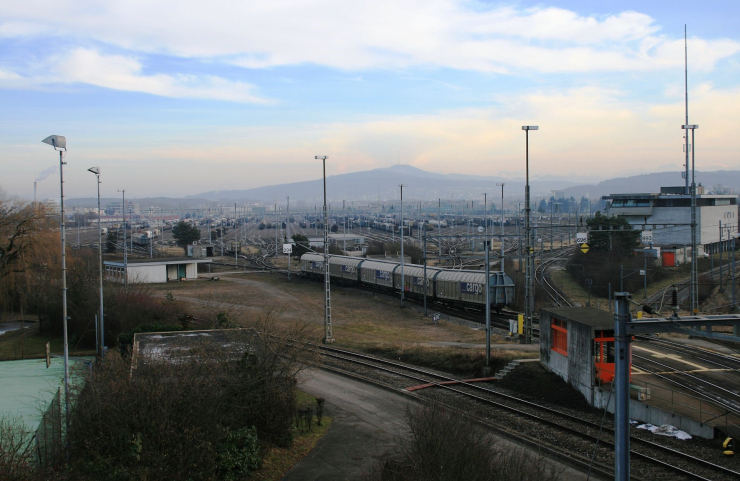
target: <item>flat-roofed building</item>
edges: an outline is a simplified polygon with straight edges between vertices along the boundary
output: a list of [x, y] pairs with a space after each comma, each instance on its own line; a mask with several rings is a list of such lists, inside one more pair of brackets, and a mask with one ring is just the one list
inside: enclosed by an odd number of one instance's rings
[[123, 261], [104, 261], [106, 280], [123, 283], [127, 277], [129, 283], [163, 283], [174, 281], [198, 279], [198, 264], [211, 263], [211, 259], [191, 258], [166, 258], [164, 259], [138, 259], [128, 260], [127, 266]]
[[[685, 193], [684, 186], [679, 187], [662, 187], [660, 193], [611, 194], [601, 198], [612, 201], [608, 210], [610, 214], [624, 217], [635, 229], [652, 231], [652, 245], [670, 248], [691, 245], [691, 195]], [[698, 251], [712, 253], [720, 249], [727, 250], [731, 239], [737, 235], [738, 217], [737, 195], [704, 194], [703, 186], [697, 186], [696, 206], [697, 241]]]

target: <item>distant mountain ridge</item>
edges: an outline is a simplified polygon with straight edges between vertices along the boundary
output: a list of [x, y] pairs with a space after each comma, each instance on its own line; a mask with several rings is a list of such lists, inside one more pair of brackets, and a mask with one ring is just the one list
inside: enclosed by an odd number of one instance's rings
[[[661, 186], [678, 186], [685, 185], [685, 180], [676, 172], [659, 172], [605, 180], [596, 184], [578, 185], [564, 189], [567, 197], [579, 198], [588, 194], [592, 198], [618, 193], [654, 193], [659, 192]], [[695, 171], [695, 178], [698, 185], [703, 185], [707, 194], [716, 186], [721, 185], [740, 192], [740, 171], [734, 170], [723, 170], [707, 172]]]
[[[335, 175], [327, 177], [327, 197], [333, 202], [339, 200], [368, 202], [401, 198], [399, 184], [404, 184], [404, 198], [410, 201], [427, 201], [440, 199], [473, 199], [482, 201], [482, 192], [488, 192], [491, 203], [499, 189], [495, 183], [505, 182], [506, 192], [523, 192], [525, 179], [461, 174], [441, 174], [427, 171], [408, 165], [395, 165], [390, 167], [351, 173]], [[312, 204], [323, 201], [323, 179], [259, 187], [242, 190], [214, 191], [198, 194], [191, 196], [212, 200], [221, 200], [238, 201], [245, 198], [260, 199], [268, 204], [276, 199], [280, 202], [288, 195], [294, 200]], [[555, 177], [550, 179], [539, 179], [531, 181], [533, 193], [538, 192], [544, 195], [552, 190], [577, 186], [576, 182]]]
[[[463, 174], [443, 174], [430, 172], [408, 165], [395, 165], [390, 167], [331, 176], [327, 177], [327, 196], [331, 202], [344, 201], [370, 202], [380, 200], [398, 200], [400, 196], [399, 184], [404, 184], [404, 198], [410, 201], [428, 201], [458, 199], [481, 201], [482, 192], [489, 192], [488, 201], [496, 203], [501, 189], [495, 184], [505, 182], [505, 197], [523, 197], [525, 179]], [[532, 197], [549, 197], [553, 191], [562, 191], [566, 197], [588, 196], [593, 199], [613, 193], [659, 192], [661, 186], [676, 186], [684, 183], [678, 171], [645, 174], [610, 179], [594, 184], [585, 184], [555, 176], [543, 176], [530, 179]], [[190, 196], [215, 201], [242, 201], [246, 199], [255, 199], [269, 204], [277, 199], [281, 203], [289, 195], [293, 201], [319, 205], [323, 200], [323, 179], [266, 186], [242, 190], [214, 191]], [[701, 183], [710, 191], [714, 185], [720, 184], [740, 191], [740, 171], [697, 172], [696, 177], [697, 183]]]

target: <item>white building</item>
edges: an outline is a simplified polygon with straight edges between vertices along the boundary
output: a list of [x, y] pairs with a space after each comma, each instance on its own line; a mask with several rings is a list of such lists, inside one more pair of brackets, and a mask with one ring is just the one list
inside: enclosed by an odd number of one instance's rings
[[[652, 231], [653, 246], [668, 247], [691, 245], [691, 195], [687, 195], [682, 187], [662, 187], [660, 193], [614, 194], [602, 197], [606, 200], [612, 200], [608, 210], [610, 214], [624, 217], [635, 229]], [[696, 215], [698, 252], [716, 252], [719, 248], [721, 239], [723, 250], [728, 249], [728, 240], [736, 236], [738, 231], [738, 216], [737, 195], [724, 195], [704, 194], [703, 186], [697, 186]]]
[[164, 259], [137, 259], [129, 260], [126, 267], [123, 261], [104, 261], [106, 280], [123, 283], [126, 275], [129, 283], [165, 283], [171, 281], [198, 279], [198, 264], [205, 263], [211, 263], [211, 259], [179, 258], [168, 258]]

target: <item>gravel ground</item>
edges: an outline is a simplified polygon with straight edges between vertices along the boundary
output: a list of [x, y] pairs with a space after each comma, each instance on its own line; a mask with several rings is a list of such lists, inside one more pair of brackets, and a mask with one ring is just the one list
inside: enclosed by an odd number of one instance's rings
[[[475, 401], [461, 394], [438, 388], [427, 388], [415, 392], [423, 398], [445, 403], [472, 413], [487, 423], [540, 440], [542, 444], [548, 445], [586, 457], [590, 457], [595, 446], [592, 439], [587, 440], [558, 428]], [[639, 442], [642, 439], [697, 457], [734, 470], [740, 470], [740, 461], [723, 455], [716, 442], [695, 438], [687, 442], [655, 435], [643, 430], [632, 429], [632, 449], [639, 452], [711, 479], [737, 479], [700, 466]], [[460, 391], [473, 393], [483, 398], [495, 400], [500, 403], [560, 424], [593, 435], [597, 435], [597, 429], [586, 426], [536, 407], [512, 400], [505, 400], [494, 393], [486, 393], [463, 386], [454, 386]], [[381, 382], [401, 390], [422, 383], [396, 374], [385, 373], [371, 367], [325, 357], [325, 364]], [[632, 475], [647, 479], [664, 480], [692, 479], [632, 456]], [[548, 405], [540, 402], [539, 404], [593, 423], [601, 423], [601, 414], [594, 410], [587, 412]], [[601, 445], [596, 451], [596, 461], [607, 466], [613, 466], [613, 447]], [[516, 393], [496, 386], [495, 382], [484, 385], [492, 391], [519, 397]], [[441, 376], [455, 377], [447, 374], [424, 368], [426, 372]], [[600, 437], [605, 441], [612, 442], [612, 433], [606, 432]], [[611, 429], [613, 425], [612, 418], [608, 416], [605, 423], [605, 429]], [[415, 375], [427, 379], [432, 377]]]

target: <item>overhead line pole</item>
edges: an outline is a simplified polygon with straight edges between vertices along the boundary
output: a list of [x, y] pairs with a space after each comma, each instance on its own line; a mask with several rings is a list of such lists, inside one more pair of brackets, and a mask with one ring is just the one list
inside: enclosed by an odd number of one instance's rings
[[534, 307], [533, 259], [533, 250], [532, 246], [533, 242], [532, 233], [530, 222], [531, 212], [530, 197], [529, 174], [529, 160], [528, 135], [530, 130], [538, 130], [539, 126], [521, 126], [525, 133], [525, 165], [526, 173], [525, 196], [525, 226], [526, 248], [525, 283], [525, 308], [524, 331], [524, 339], [525, 343], [532, 343], [532, 330]]
[[328, 215], [326, 189], [326, 175], [325, 168], [327, 156], [315, 156], [315, 160], [323, 160], [323, 181], [324, 203], [323, 207], [324, 229], [324, 274], [325, 294], [324, 298], [325, 312], [325, 320], [324, 324], [325, 332], [325, 336], [323, 341], [326, 345], [335, 341], [332, 334], [331, 314], [330, 291], [329, 259], [328, 250]]

